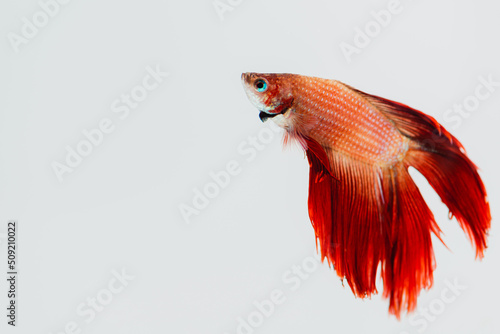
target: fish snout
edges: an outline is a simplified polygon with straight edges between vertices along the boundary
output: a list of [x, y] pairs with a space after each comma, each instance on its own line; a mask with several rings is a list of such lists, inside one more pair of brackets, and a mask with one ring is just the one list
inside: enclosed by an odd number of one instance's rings
[[242, 83], [247, 85], [251, 85], [251, 84], [253, 77], [253, 73], [245, 72], [246, 73], [242, 73], [241, 77]]

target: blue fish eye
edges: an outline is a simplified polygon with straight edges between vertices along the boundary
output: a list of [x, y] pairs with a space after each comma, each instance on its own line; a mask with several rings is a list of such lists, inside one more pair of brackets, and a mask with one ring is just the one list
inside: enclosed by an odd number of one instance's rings
[[260, 79], [256, 81], [254, 85], [257, 91], [260, 92], [264, 92], [267, 88], [267, 84], [264, 80]]

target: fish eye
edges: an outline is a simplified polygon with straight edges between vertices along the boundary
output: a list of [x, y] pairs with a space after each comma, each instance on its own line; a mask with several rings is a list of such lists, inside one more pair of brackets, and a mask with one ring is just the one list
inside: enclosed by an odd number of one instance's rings
[[254, 85], [257, 91], [259, 92], [263, 92], [267, 90], [267, 83], [263, 79], [259, 79], [255, 81]]

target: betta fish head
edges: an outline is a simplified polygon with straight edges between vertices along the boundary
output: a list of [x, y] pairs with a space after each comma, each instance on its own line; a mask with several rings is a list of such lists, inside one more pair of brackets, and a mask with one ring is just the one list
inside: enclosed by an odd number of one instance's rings
[[270, 74], [248, 73], [243, 73], [241, 78], [246, 94], [251, 102], [260, 112], [259, 116], [262, 122], [282, 114], [285, 118], [289, 116], [293, 101], [291, 78], [292, 75], [286, 74]]

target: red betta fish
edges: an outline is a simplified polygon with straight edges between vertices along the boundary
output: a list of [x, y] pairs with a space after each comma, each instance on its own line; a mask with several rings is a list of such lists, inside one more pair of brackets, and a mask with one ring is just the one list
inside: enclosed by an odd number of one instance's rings
[[440, 230], [430, 210], [408, 172], [411, 165], [425, 177], [463, 229], [475, 247], [477, 257], [482, 258], [491, 219], [486, 191], [475, 166], [467, 156], [460, 142], [431, 117], [406, 105], [362, 92], [337, 81], [291, 74], [271, 74], [243, 73], [242, 82], [247, 96], [260, 112], [262, 122], [271, 118], [285, 130], [285, 143], [291, 139], [299, 142], [305, 151], [310, 165], [308, 206], [309, 214], [321, 252], [321, 258], [333, 266], [339, 276], [346, 279], [354, 294], [359, 297], [368, 297], [377, 292], [376, 281], [379, 264], [384, 287], [383, 296], [390, 301], [389, 312], [399, 318], [402, 310], [415, 310], [417, 297], [421, 289], [432, 287], [435, 262], [431, 239], [431, 231], [440, 239]]

